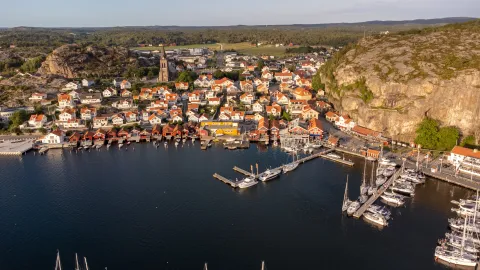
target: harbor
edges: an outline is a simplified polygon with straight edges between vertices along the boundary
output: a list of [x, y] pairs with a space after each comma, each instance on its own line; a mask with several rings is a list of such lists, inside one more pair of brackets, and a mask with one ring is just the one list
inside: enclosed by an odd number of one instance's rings
[[[51, 149], [42, 157], [29, 153], [21, 158], [4, 158], [0, 164], [3, 198], [0, 204], [1, 230], [13, 233], [1, 235], [4, 268], [13, 270], [28, 269], [29, 262], [35, 261], [40, 269], [53, 269], [56, 250], [60, 250], [65, 261], [64, 269], [73, 269], [74, 253], [87, 257], [89, 269], [151, 269], [155, 266], [164, 269], [198, 269], [207, 261], [209, 269], [259, 269], [259, 260], [267, 259], [268, 269], [316, 269], [319, 264], [315, 253], [321, 249], [323, 256], [340, 259], [347, 255], [368, 258], [372, 253], [377, 254], [377, 259], [352, 260], [340, 265], [328, 264], [321, 266], [334, 269], [385, 269], [385, 265], [395, 264], [399, 270], [412, 268], [412, 261], [403, 258], [414, 258], [416, 269], [443, 269], [433, 258], [433, 246], [445, 232], [446, 220], [452, 216], [450, 200], [458, 200], [474, 195], [466, 189], [443, 182], [430, 179], [415, 192], [415, 207], [410, 206], [413, 200], [406, 200], [405, 207], [390, 207], [392, 218], [388, 227], [381, 232], [373, 225], [341, 214], [339, 210], [348, 173], [351, 198], [357, 197], [363, 177], [364, 158], [351, 157], [354, 167], [327, 160], [320, 157], [301, 164], [293, 171], [247, 189], [230, 188], [212, 177], [214, 171], [231, 180], [244, 175], [233, 170], [234, 166], [250, 171], [251, 165], [259, 164], [259, 172], [291, 162], [292, 156], [276, 147], [266, 147], [256, 143], [246, 150], [225, 151], [221, 144], [216, 143], [206, 151], [201, 150], [198, 142], [187, 141], [184, 147], [175, 148], [172, 141], [166, 150], [162, 142], [158, 149], [147, 143], [125, 145], [120, 149], [115, 145], [107, 149], [72, 152], [67, 149]], [[305, 251], [292, 254], [289, 250], [290, 246], [302, 246]], [[405, 239], [405, 235], [419, 240], [413, 245]], [[92, 227], [84, 226], [85, 219], [97, 225]], [[130, 254], [130, 260], [120, 259], [126, 252]], [[245, 233], [253, 235], [249, 238], [244, 237]]]

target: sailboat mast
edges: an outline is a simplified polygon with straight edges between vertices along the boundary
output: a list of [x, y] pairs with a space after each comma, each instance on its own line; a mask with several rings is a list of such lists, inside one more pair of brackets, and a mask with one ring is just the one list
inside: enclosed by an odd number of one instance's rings
[[461, 255], [463, 255], [464, 248], [466, 235], [466, 230], [467, 224], [468, 214], [465, 218], [464, 224], [464, 228], [461, 247], [460, 253], [461, 251]]
[[89, 269], [86, 257], [84, 257], [85, 267], [86, 270], [90, 270]]
[[261, 270], [265, 270], [265, 265], [264, 261], [262, 261]]
[[366, 167], [367, 161], [365, 158], [364, 168], [363, 177], [363, 181], [362, 185], [365, 185], [366, 175]]
[[78, 257], [77, 253], [75, 253], [75, 259], [76, 265], [75, 270], [80, 270], [79, 266]]
[[56, 263], [55, 270], [62, 270], [60, 258], [59, 252], [57, 249], [57, 254]]
[[374, 181], [374, 170], [375, 164], [372, 160], [372, 164], [371, 179], [371, 183], [369, 184], [373, 185]]
[[477, 189], [477, 192], [475, 200], [475, 207], [473, 221], [474, 226], [476, 223], [475, 224], [476, 220], [476, 215], [478, 207], [478, 198], [479, 192]]
[[204, 266], [204, 270], [208, 270], [207, 263], [205, 262]]

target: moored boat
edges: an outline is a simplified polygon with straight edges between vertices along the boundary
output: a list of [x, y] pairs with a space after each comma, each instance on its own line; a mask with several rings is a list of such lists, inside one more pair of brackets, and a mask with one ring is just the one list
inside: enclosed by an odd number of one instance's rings
[[280, 170], [282, 169], [277, 169], [273, 170], [267, 169], [264, 173], [260, 174], [258, 178], [262, 181], [264, 182], [270, 180], [279, 176], [282, 171]]
[[373, 223], [377, 225], [384, 226], [388, 226], [388, 222], [385, 217], [384, 218], [381, 214], [369, 212], [365, 212], [363, 215], [364, 219]]
[[258, 182], [253, 176], [243, 179], [238, 185], [238, 187], [242, 189], [250, 187], [255, 185], [259, 183]]

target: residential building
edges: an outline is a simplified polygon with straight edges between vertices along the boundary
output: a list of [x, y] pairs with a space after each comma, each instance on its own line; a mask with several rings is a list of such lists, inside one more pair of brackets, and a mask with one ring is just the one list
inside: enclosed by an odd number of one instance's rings
[[328, 111], [325, 115], [327, 121], [331, 122], [335, 122], [337, 121], [339, 116], [335, 113], [331, 111]]
[[315, 118], [311, 118], [309, 121], [308, 130], [310, 136], [313, 137], [319, 137], [321, 138], [323, 134], [323, 128], [322, 124], [320, 120]]
[[102, 97], [100, 93], [83, 93], [81, 94], [80, 95], [80, 102], [83, 104], [94, 104], [101, 103], [102, 99]]
[[41, 138], [41, 142], [44, 144], [60, 144], [64, 143], [64, 136], [65, 136], [63, 131], [58, 129], [56, 130], [51, 132], [45, 136]]
[[208, 100], [208, 104], [212, 106], [215, 106], [220, 105], [220, 98], [216, 98], [216, 97], [214, 98], [209, 98]]
[[82, 82], [82, 86], [85, 87], [90, 87], [94, 85], [94, 81], [93, 80], [83, 79]]
[[187, 82], [177, 82], [179, 83], [175, 83], [175, 88], [178, 90], [188, 90], [189, 88], [189, 83]]
[[35, 114], [31, 115], [28, 121], [28, 125], [31, 127], [38, 128], [44, 127], [42, 126], [47, 122], [47, 118], [45, 115], [41, 114]]
[[461, 169], [462, 172], [469, 173], [473, 170], [474, 173], [480, 171], [480, 151], [477, 149], [471, 149], [459, 146], [455, 146], [448, 157], [448, 161], [449, 161], [457, 168]]
[[97, 116], [97, 112], [96, 108], [94, 108], [82, 107], [80, 110], [80, 118], [83, 120], [91, 120]]
[[123, 90], [124, 89], [130, 89], [131, 87], [131, 83], [127, 80], [123, 80], [120, 84], [120, 88]]
[[59, 121], [66, 122], [77, 119], [76, 118], [76, 113], [74, 109], [70, 108], [65, 108], [59, 115]]
[[353, 128], [354, 128], [356, 124], [355, 123], [348, 115], [345, 114], [338, 117], [338, 118], [335, 122], [335, 124], [340, 130], [349, 131]]
[[116, 96], [117, 94], [117, 90], [114, 88], [109, 87], [105, 89], [102, 93], [103, 97], [107, 98], [109, 97]]
[[251, 93], [245, 93], [240, 96], [240, 101], [245, 104], [252, 104], [252, 103], [254, 100], [255, 96]]
[[309, 105], [305, 106], [302, 112], [302, 118], [307, 120], [308, 119], [318, 119], [319, 115], [319, 112], [318, 112], [309, 106], [307, 106]]
[[123, 99], [125, 100], [116, 101], [112, 103], [112, 107], [122, 110], [129, 109], [133, 108], [133, 100], [129, 99]]
[[78, 83], [74, 82], [70, 82], [66, 84], [63, 90], [65, 91], [72, 90], [76, 90], [81, 89], [81, 85]]
[[295, 99], [299, 100], [303, 100], [307, 101], [312, 99], [312, 95], [310, 91], [306, 90], [305, 88], [299, 87], [292, 92], [292, 93], [295, 98]]
[[45, 93], [40, 93], [37, 92], [33, 93], [31, 97], [28, 99], [32, 102], [40, 102], [47, 99], [47, 94]]
[[107, 127], [108, 125], [108, 118], [106, 117], [101, 117], [97, 116], [93, 118], [93, 126], [94, 128]]
[[66, 94], [58, 94], [57, 99], [58, 97], [59, 108], [62, 109], [68, 107], [74, 107], [75, 105], [75, 104], [72, 97], [70, 95]]
[[253, 92], [254, 88], [253, 82], [247, 80], [245, 81], [241, 81], [240, 84], [240, 89], [244, 92]]
[[281, 106], [278, 106], [280, 105], [274, 103], [272, 106], [266, 106], [266, 111], [267, 115], [271, 115], [275, 117], [277, 117], [281, 115]]

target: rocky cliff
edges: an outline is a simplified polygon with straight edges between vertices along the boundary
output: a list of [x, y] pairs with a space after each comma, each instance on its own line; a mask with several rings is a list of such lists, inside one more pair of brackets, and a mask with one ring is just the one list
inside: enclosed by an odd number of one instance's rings
[[56, 49], [50, 54], [47, 57], [38, 71], [41, 75], [59, 75], [68, 78], [95, 77], [108, 76], [120, 76], [124, 71], [128, 65], [132, 65], [136, 62], [135, 58], [130, 58], [128, 49], [121, 47], [99, 47], [93, 46], [83, 47], [74, 44], [72, 45], [64, 45]]
[[361, 125], [382, 132], [388, 136], [408, 140], [412, 138], [418, 124], [426, 115], [440, 121], [443, 126], [457, 126], [464, 135], [480, 133], [480, 20], [468, 23], [448, 25], [442, 27], [367, 38], [354, 45], [349, 46], [339, 53], [324, 66], [321, 75], [326, 84], [326, 92], [338, 110], [349, 114]]

